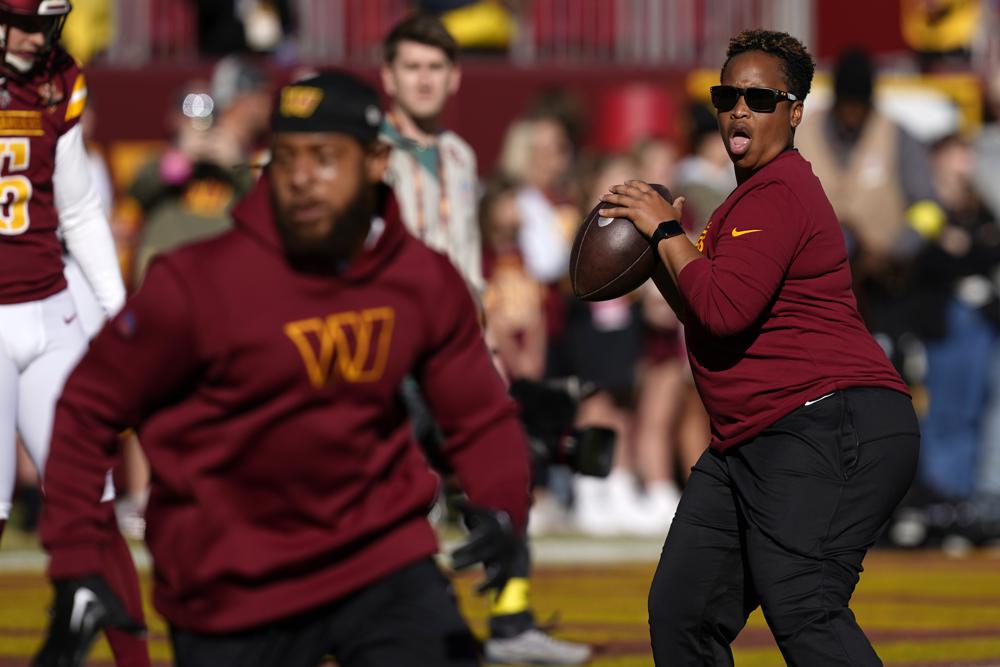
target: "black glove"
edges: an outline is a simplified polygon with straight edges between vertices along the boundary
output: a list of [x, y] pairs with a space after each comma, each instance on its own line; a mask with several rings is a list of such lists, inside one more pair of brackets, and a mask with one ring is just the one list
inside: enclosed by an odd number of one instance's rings
[[82, 665], [99, 631], [107, 627], [116, 627], [137, 635], [143, 634], [146, 629], [142, 623], [131, 618], [123, 606], [101, 576], [91, 575], [85, 577], [54, 582], [55, 596], [47, 638], [33, 663], [33, 667], [76, 667]]
[[463, 516], [463, 520], [470, 534], [468, 540], [452, 553], [452, 567], [456, 570], [465, 569], [477, 563], [483, 563], [485, 571], [485, 579], [475, 589], [481, 594], [488, 590], [501, 591], [511, 576], [518, 538], [514, 533], [512, 522], [506, 512], [474, 506], [462, 501], [458, 506]]

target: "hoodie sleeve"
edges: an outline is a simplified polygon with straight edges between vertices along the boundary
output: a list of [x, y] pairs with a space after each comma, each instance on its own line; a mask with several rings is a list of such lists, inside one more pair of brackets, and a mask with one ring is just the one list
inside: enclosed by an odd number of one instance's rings
[[465, 282], [445, 258], [434, 256], [443, 282], [425, 316], [431, 323], [431, 347], [417, 373], [426, 401], [445, 436], [446, 444], [444, 454], [455, 470], [469, 499], [477, 505], [506, 511], [517, 529], [523, 531], [526, 527], [530, 495], [530, 471], [527, 440], [517, 417], [516, 408], [492, 363], [478, 322], [476, 309]]
[[698, 259], [689, 263], [678, 276], [678, 287], [687, 305], [687, 317], [694, 317], [712, 336], [725, 337], [737, 335], [752, 326], [764, 312], [779, 290], [804, 235], [806, 218], [798, 201], [785, 185], [772, 183], [749, 192], [732, 210], [718, 232], [719, 236], [711, 257]]
[[90, 347], [68, 379], [56, 408], [51, 446], [44, 478], [45, 501], [41, 523], [41, 541], [51, 556], [50, 575], [55, 579], [101, 573], [101, 552], [115, 539], [117, 530], [110, 504], [100, 502], [107, 472], [117, 460], [117, 434], [128, 427], [140, 424], [144, 417], [194, 376], [199, 364], [188, 298], [176, 275], [161, 260], [154, 263], [142, 287], [92, 342]]

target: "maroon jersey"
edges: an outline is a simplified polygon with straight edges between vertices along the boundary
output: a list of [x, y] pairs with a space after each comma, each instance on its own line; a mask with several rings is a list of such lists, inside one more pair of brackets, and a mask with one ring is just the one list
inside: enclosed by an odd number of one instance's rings
[[685, 330], [693, 375], [712, 423], [712, 446], [723, 449], [743, 442], [803, 404], [835, 390], [861, 386], [882, 387], [907, 393], [907, 387], [865, 326], [857, 310], [844, 238], [831, 204], [810, 167], [796, 150], [786, 151], [739, 186], [714, 213], [696, 245], [705, 256], [689, 263], [678, 276], [678, 286], [687, 306]]
[[99, 549], [117, 530], [107, 508], [98, 505], [106, 469], [114, 462], [115, 433], [135, 423], [153, 471], [146, 535], [156, 568], [155, 606], [174, 626], [203, 632], [230, 631], [264, 624], [338, 599], [437, 550], [435, 535], [425, 516], [437, 494], [440, 482], [415, 443], [398, 390], [407, 373], [416, 377], [448, 441], [444, 453], [474, 504], [506, 510], [517, 528], [525, 527], [529, 498], [529, 468], [526, 442], [506, 389], [493, 368], [478, 325], [475, 306], [463, 280], [445, 256], [433, 252], [406, 232], [392, 203], [380, 239], [338, 276], [297, 274], [286, 263], [272, 219], [266, 179], [235, 210], [237, 229], [161, 256], [153, 262], [141, 288], [97, 338], [68, 381], [58, 406], [45, 482], [46, 500], [41, 535], [52, 556], [50, 574], [54, 579], [103, 572]]
[[55, 54], [56, 67], [48, 73], [30, 79], [8, 78], [0, 92], [0, 268], [0, 305], [40, 300], [65, 288], [61, 245], [56, 234], [60, 218], [55, 206], [53, 181], [58, 140], [78, 123], [86, 103], [86, 85], [82, 72], [72, 59], [61, 50]]

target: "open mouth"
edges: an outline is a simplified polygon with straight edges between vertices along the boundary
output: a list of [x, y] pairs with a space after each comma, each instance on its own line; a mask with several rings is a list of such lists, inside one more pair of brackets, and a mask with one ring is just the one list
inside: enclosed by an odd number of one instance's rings
[[747, 128], [743, 126], [734, 126], [730, 131], [728, 140], [731, 155], [744, 155], [748, 150], [751, 143], [751, 137]]

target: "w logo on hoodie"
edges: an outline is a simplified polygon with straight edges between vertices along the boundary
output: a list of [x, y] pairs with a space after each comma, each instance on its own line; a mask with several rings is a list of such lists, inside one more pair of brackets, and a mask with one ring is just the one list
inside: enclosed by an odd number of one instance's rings
[[311, 383], [315, 388], [321, 388], [337, 377], [351, 383], [375, 382], [381, 378], [386, 366], [393, 332], [395, 314], [393, 308], [382, 307], [356, 311], [349, 311], [287, 323], [283, 329], [299, 351]]

